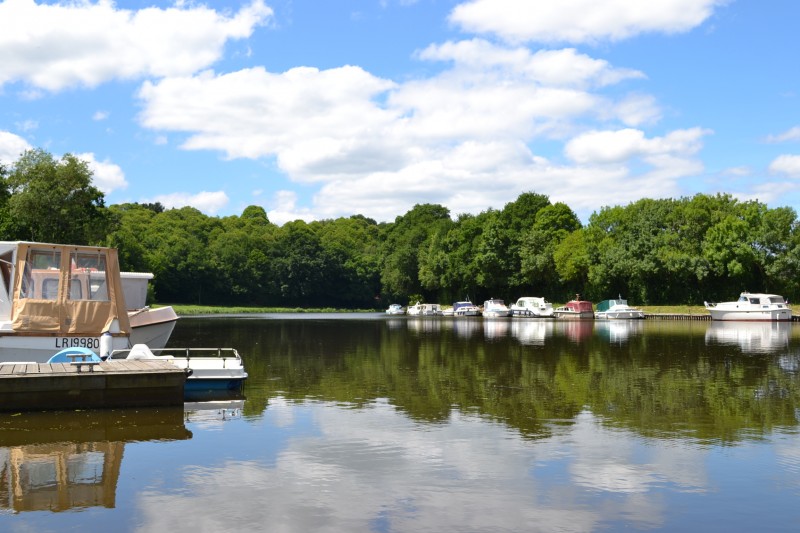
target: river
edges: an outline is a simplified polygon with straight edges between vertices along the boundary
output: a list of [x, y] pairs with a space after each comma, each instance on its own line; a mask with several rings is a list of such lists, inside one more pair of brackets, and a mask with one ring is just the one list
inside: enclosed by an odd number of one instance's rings
[[169, 346], [234, 347], [243, 355], [249, 376], [242, 396], [187, 404], [182, 408], [0, 414], [0, 530], [5, 532], [128, 531], [438, 532], [559, 531], [798, 531], [800, 522], [800, 324], [639, 321], [565, 321], [513, 319], [387, 317], [383, 314], [275, 314], [180, 319]]

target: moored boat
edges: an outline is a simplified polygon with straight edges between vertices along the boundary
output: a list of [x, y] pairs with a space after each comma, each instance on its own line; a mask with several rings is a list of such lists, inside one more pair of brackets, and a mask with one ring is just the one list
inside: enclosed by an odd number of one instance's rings
[[512, 316], [517, 317], [553, 317], [553, 309], [552, 304], [542, 297], [520, 297], [510, 308]]
[[483, 306], [482, 315], [487, 318], [507, 317], [510, 316], [511, 312], [502, 299], [494, 299], [494, 298], [485, 301]]
[[392, 304], [385, 310], [386, 314], [393, 315], [400, 315], [405, 314], [405, 310], [403, 308], [400, 304]]
[[143, 309], [137, 314], [126, 305], [126, 286], [122, 281], [116, 249], [111, 248], [16, 241], [0, 241], [0, 361], [46, 362], [52, 354], [65, 348], [88, 348], [101, 357], [116, 349], [132, 347], [131, 338], [148, 339], [155, 344], [168, 339], [177, 317], [171, 307], [152, 315]]
[[143, 344], [156, 349], [165, 347], [179, 318], [171, 306], [151, 307], [146, 304], [148, 282], [154, 277], [152, 273], [144, 272], [121, 272], [120, 276], [131, 330], [129, 345]]
[[645, 315], [644, 311], [632, 307], [628, 305], [627, 300], [618, 297], [618, 299], [604, 300], [598, 303], [596, 307], [595, 318], [600, 319], [644, 319]]
[[410, 316], [441, 316], [442, 312], [440, 304], [424, 303], [416, 302], [416, 304], [408, 307], [407, 314]]
[[187, 375], [185, 390], [237, 390], [241, 388], [248, 375], [244, 368], [243, 361], [237, 350], [233, 348], [168, 348], [153, 350], [143, 344], [138, 344], [129, 349], [113, 351], [107, 360], [165, 360], [186, 371]]
[[704, 302], [706, 308], [709, 312], [712, 320], [749, 321], [792, 321], [792, 310], [782, 296], [773, 294], [742, 292], [738, 300], [729, 302], [713, 303]]
[[589, 301], [581, 300], [580, 295], [576, 295], [574, 299], [568, 302], [563, 306], [555, 309], [553, 313], [556, 318], [561, 319], [593, 319], [594, 317], [593, 304]]
[[469, 316], [480, 316], [481, 313], [479, 308], [470, 301], [468, 300], [462, 301], [454, 302], [453, 307], [454, 312], [454, 316], [458, 317]]

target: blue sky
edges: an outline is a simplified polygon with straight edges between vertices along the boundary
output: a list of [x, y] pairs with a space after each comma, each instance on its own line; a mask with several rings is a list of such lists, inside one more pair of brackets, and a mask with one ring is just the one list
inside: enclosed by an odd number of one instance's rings
[[158, 201], [168, 207], [193, 206], [212, 216], [239, 214], [249, 205], [263, 205], [273, 223], [362, 215], [388, 222], [420, 203], [442, 203], [454, 215], [501, 208], [524, 192], [535, 191], [570, 206], [584, 220], [605, 205], [625, 205], [642, 197], [674, 198], [701, 193], [729, 193], [743, 200], [757, 199], [771, 206], [800, 207], [800, 71], [798, 67], [800, 2], [740, 0], [413, 0], [253, 0], [208, 2], [3, 0], [0, 4], [0, 161], [10, 166], [25, 149], [42, 148], [59, 157], [68, 151], [88, 161], [107, 204]]

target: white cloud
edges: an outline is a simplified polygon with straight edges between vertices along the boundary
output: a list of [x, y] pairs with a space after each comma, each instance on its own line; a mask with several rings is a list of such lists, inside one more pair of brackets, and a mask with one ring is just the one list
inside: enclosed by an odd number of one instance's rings
[[203, 191], [195, 194], [178, 192], [169, 194], [160, 195], [147, 199], [141, 200], [141, 202], [148, 203], [152, 203], [159, 202], [167, 208], [172, 208], [193, 207], [209, 215], [214, 215], [229, 203], [229, 198], [224, 191]]
[[767, 137], [766, 141], [768, 142], [775, 143], [789, 141], [796, 141], [800, 140], [800, 126], [795, 126], [784, 132], [780, 134], [776, 135], [771, 135]]
[[185, 75], [206, 68], [219, 59], [228, 40], [245, 38], [251, 35], [255, 27], [265, 23], [272, 15], [272, 10], [260, 0], [254, 0], [230, 17], [204, 6], [176, 7], [166, 9], [151, 7], [135, 11], [119, 9], [110, 1], [65, 3], [61, 4], [37, 4], [32, 0], [7, 0], [0, 4], [0, 85], [20, 81], [33, 88], [54, 91], [74, 86], [92, 87], [112, 79], [133, 79], [149, 76]]
[[99, 189], [106, 195], [116, 190], [127, 188], [128, 184], [121, 168], [108, 160], [98, 161], [93, 153], [83, 153], [74, 155], [87, 163], [89, 168], [93, 173], [93, 185]]
[[[706, 130], [681, 130], [648, 140], [640, 130], [619, 130], [614, 139], [592, 138], [589, 133], [572, 141], [569, 165], [555, 162], [557, 158], [538, 153], [540, 140], [551, 146], [594, 124], [637, 125], [655, 122], [661, 114], [653, 97], [635, 92], [616, 96], [609, 89], [622, 81], [644, 79], [644, 73], [614, 66], [571, 49], [531, 52], [528, 48], [501, 46], [478, 39], [426, 47], [416, 55], [422, 61], [450, 61], [449, 67], [431, 77], [398, 82], [380, 78], [354, 65], [323, 70], [301, 66], [276, 74], [259, 67], [221, 74], [209, 71], [144, 83], [138, 95], [142, 103], [141, 124], [161, 135], [171, 131], [186, 135], [180, 147], [190, 150], [216, 150], [228, 158], [274, 159], [277, 168], [295, 182], [320, 184], [311, 206], [299, 207], [297, 197], [281, 191], [269, 216], [274, 222], [364, 214], [377, 220], [389, 220], [420, 202], [442, 203], [454, 213], [474, 213], [509, 202], [525, 191], [535, 190], [585, 213], [601, 202], [614, 203], [636, 199], [644, 186], [651, 197], [678, 194], [677, 179], [703, 168], [693, 157]], [[626, 157], [637, 159], [636, 172], [628, 167]], [[611, 160], [601, 144], [611, 145]]]
[[430, 46], [418, 53], [420, 59], [442, 61], [455, 61], [461, 69], [468, 69], [483, 73], [503, 68], [515, 78], [529, 80], [538, 84], [561, 87], [565, 86], [574, 87], [603, 86], [614, 84], [629, 78], [645, 78], [644, 74], [636, 70], [613, 68], [607, 61], [592, 58], [571, 48], [556, 50], [540, 50], [534, 53], [523, 47], [508, 48], [496, 45], [482, 39], [475, 39]]
[[92, 120], [97, 121], [102, 121], [108, 119], [109, 115], [111, 114], [107, 111], [101, 111], [99, 110], [94, 113], [92, 117]]
[[769, 171], [774, 174], [780, 174], [795, 178], [800, 178], [800, 155], [781, 155], [771, 162], [769, 166]]
[[612, 131], [592, 131], [581, 135], [569, 141], [565, 147], [565, 152], [568, 157], [580, 164], [617, 164], [639, 156], [657, 166], [660, 162], [669, 163], [672, 158], [684, 158], [695, 155], [701, 149], [703, 136], [708, 135], [711, 131], [698, 128], [683, 130], [676, 130], [663, 137], [646, 138], [643, 130], [627, 129]]
[[[315, 216], [306, 208], [298, 208], [296, 204], [297, 202], [297, 194], [292, 191], [285, 190], [276, 192], [270, 205], [267, 215], [270, 222], [280, 225], [290, 221], [299, 220], [311, 221], [315, 220]], [[259, 192], [256, 196], [261, 195]]]
[[32, 147], [25, 139], [7, 131], [0, 131], [0, 164], [9, 165], [17, 161], [22, 153], [32, 148]]
[[451, 13], [449, 19], [463, 30], [479, 34], [490, 33], [512, 42], [534, 41], [552, 43], [557, 42], [590, 43], [602, 40], [618, 41], [644, 33], [656, 32], [669, 34], [688, 31], [701, 24], [711, 16], [715, 8], [727, 4], [729, 0], [652, 0], [645, 2], [638, 0], [563, 0], [559, 2], [551, 2], [523, 0], [471, 0], [456, 6]]

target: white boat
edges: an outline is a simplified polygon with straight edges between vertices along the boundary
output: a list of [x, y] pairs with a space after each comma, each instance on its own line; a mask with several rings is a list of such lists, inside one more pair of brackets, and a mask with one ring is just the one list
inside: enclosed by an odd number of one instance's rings
[[465, 301], [461, 301], [453, 303], [454, 316], [458, 317], [465, 316], [480, 316], [481, 313], [479, 308], [470, 301], [466, 299]]
[[426, 303], [422, 303], [418, 302], [414, 305], [408, 307], [407, 314], [410, 316], [441, 316], [442, 312], [440, 304]]
[[400, 315], [405, 314], [405, 310], [403, 308], [400, 304], [392, 304], [385, 310], [386, 314], [393, 315]]
[[452, 307], [448, 307], [446, 308], [442, 308], [442, 316], [449, 317], [453, 317], [454, 315], [454, 308]]
[[595, 314], [595, 318], [600, 319], [644, 319], [645, 315], [644, 311], [629, 306], [625, 299], [617, 298], [619, 299], [604, 300], [597, 304]]
[[188, 372], [184, 391], [221, 390], [236, 390], [240, 389], [248, 375], [244, 368], [242, 359], [237, 350], [230, 348], [168, 348], [153, 350], [143, 344], [138, 344], [129, 349], [113, 351], [106, 361], [123, 360], [166, 360]]
[[65, 348], [88, 348], [101, 357], [116, 349], [126, 349], [133, 345], [131, 338], [151, 339], [155, 342], [168, 339], [177, 318], [171, 308], [152, 314], [148, 311], [129, 311], [118, 262], [117, 251], [113, 248], [67, 245], [17, 241], [0, 241], [0, 361], [46, 362], [53, 354]]
[[489, 318], [506, 317], [510, 316], [511, 312], [502, 299], [489, 299], [484, 302], [482, 313], [483, 316]]
[[145, 344], [151, 348], [157, 349], [165, 347], [179, 318], [171, 306], [165, 306], [154, 308], [146, 305], [147, 289], [148, 283], [153, 277], [153, 273], [131, 272], [121, 272], [120, 274], [125, 301], [131, 328], [130, 345]]
[[542, 297], [520, 297], [510, 308], [512, 316], [517, 317], [553, 317], [553, 309], [552, 304]]
[[782, 296], [773, 294], [742, 292], [738, 300], [729, 302], [715, 303], [704, 302], [706, 308], [709, 312], [712, 320], [768, 321], [792, 321], [792, 311]]

